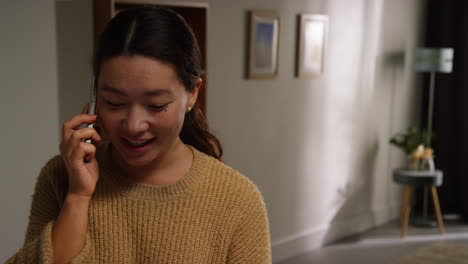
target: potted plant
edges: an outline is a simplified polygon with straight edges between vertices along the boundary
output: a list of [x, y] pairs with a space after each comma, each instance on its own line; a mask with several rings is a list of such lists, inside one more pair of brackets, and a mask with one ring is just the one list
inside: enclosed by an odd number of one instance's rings
[[394, 135], [388, 142], [404, 151], [407, 156], [408, 160], [408, 169], [413, 170], [435, 170], [433, 158], [433, 149], [427, 146], [430, 141], [433, 137], [433, 134], [429, 134], [427, 131], [419, 129], [415, 127], [410, 127], [407, 131]]

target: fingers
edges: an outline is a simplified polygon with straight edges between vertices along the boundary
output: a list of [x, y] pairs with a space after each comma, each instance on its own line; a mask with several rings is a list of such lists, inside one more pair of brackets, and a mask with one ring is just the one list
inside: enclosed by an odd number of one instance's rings
[[85, 157], [89, 160], [95, 158], [96, 148], [97, 147], [92, 144], [87, 143], [83, 142], [79, 142], [77, 146], [69, 150], [69, 152], [65, 154], [68, 159], [73, 163], [75, 162], [79, 162], [79, 163], [83, 162]]
[[96, 115], [92, 115], [86, 114], [88, 110], [89, 105], [87, 103], [82, 110], [82, 113], [75, 116], [71, 119], [63, 124], [62, 131], [62, 141], [60, 145], [60, 150], [63, 156], [64, 156], [69, 160], [82, 160], [85, 156], [90, 158], [94, 157], [95, 147], [93, 144], [87, 143], [82, 141], [90, 139], [94, 142], [100, 142], [101, 138], [97, 131], [94, 128], [86, 127], [80, 129], [80, 125], [85, 124], [90, 124], [96, 122]]
[[62, 140], [65, 140], [69, 138], [73, 132], [79, 128], [81, 124], [88, 123], [88, 124], [92, 123], [96, 121], [96, 115], [80, 114], [76, 116], [75, 116], [71, 119], [63, 124], [62, 131]]
[[63, 138], [62, 139], [68, 138], [72, 132], [68, 130], [71, 130], [78, 129], [81, 124], [86, 123], [91, 123], [95, 121], [97, 116], [93, 115], [88, 115], [87, 113], [89, 108], [89, 104], [85, 104], [80, 114], [74, 117], [63, 124], [62, 130], [62, 134]]
[[100, 142], [101, 138], [97, 132], [92, 128], [85, 128], [78, 130], [74, 130], [68, 140], [62, 142], [60, 146], [60, 150], [63, 156], [70, 160], [82, 160], [86, 156], [93, 159], [96, 149], [94, 145], [90, 143], [83, 142], [84, 139], [91, 139], [95, 142]]
[[87, 127], [82, 129], [77, 130], [73, 130], [72, 135], [71, 133], [70, 139], [73, 141], [82, 141], [86, 139], [90, 139], [95, 142], [99, 142], [101, 141], [101, 137], [100, 136], [94, 128], [91, 128]]
[[79, 143], [79, 148], [75, 151], [74, 152], [74, 156], [73, 154], [72, 159], [79, 160], [79, 161], [83, 160], [83, 157], [87, 157], [89, 159], [93, 159], [95, 156], [96, 151], [96, 147], [95, 145], [83, 142], [81, 142]]

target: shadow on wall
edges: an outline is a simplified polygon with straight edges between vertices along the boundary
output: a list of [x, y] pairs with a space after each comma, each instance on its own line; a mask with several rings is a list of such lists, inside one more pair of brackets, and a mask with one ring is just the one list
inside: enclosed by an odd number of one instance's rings
[[[380, 63], [380, 72], [382, 83], [376, 83], [376, 89], [382, 89], [387, 91], [377, 93], [380, 98], [374, 98], [374, 104], [381, 106], [388, 106], [388, 111], [384, 111], [384, 124], [375, 123], [376, 126], [383, 126], [384, 131], [380, 130], [376, 135], [369, 134], [364, 136], [363, 140], [368, 142], [362, 153], [357, 153], [356, 166], [354, 170], [349, 172], [353, 176], [336, 191], [335, 198], [331, 206], [337, 211], [331, 212], [332, 216], [327, 232], [323, 239], [324, 244], [328, 244], [342, 237], [363, 231], [368, 228], [379, 224], [379, 214], [384, 213], [379, 211], [380, 208], [373, 208], [373, 199], [385, 199], [389, 207], [383, 208], [390, 211], [392, 196], [390, 192], [392, 183], [391, 174], [394, 162], [391, 154], [392, 150], [388, 143], [388, 140], [393, 132], [395, 111], [395, 101], [397, 90], [402, 85], [397, 85], [397, 81], [402, 78], [399, 73], [403, 72], [405, 61], [405, 56], [404, 52], [393, 52], [384, 54]], [[385, 213], [390, 215], [390, 212]]]
[[323, 240], [325, 245], [345, 236], [352, 234], [357, 231], [362, 231], [370, 226], [375, 226], [375, 221], [374, 216], [370, 214], [369, 208], [372, 208], [372, 198], [376, 181], [374, 177], [377, 163], [376, 159], [379, 149], [379, 144], [375, 140], [366, 153], [362, 153], [358, 160], [359, 165], [352, 174], [355, 175], [349, 181], [338, 188], [335, 194], [335, 198], [331, 205], [336, 211], [329, 214], [334, 214], [330, 221], [329, 228]]

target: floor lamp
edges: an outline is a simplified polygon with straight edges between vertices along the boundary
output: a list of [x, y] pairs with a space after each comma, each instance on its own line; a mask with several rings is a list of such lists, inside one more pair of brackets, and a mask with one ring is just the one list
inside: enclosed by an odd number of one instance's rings
[[[434, 96], [435, 77], [435, 73], [452, 73], [454, 49], [452, 48], [417, 48], [415, 54], [415, 63], [414, 67], [417, 72], [430, 72], [429, 98], [427, 114], [427, 132], [426, 147], [431, 148], [432, 129]], [[418, 225], [427, 226], [432, 226], [436, 224], [428, 220], [427, 215], [428, 193], [427, 187], [424, 187], [423, 215], [421, 220], [419, 221]]]
[[415, 71], [420, 72], [430, 72], [430, 79], [428, 111], [427, 127], [428, 135], [426, 145], [426, 147], [431, 147], [432, 125], [433, 114], [434, 94], [435, 77], [435, 73], [452, 73], [453, 57], [454, 52], [453, 48], [417, 48], [415, 54]]

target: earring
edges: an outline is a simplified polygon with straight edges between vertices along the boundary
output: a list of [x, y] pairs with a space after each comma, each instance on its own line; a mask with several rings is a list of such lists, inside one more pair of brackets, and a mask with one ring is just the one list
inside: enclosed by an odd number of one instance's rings
[[192, 107], [189, 106], [187, 109], [187, 112], [190, 112], [192, 108]]

